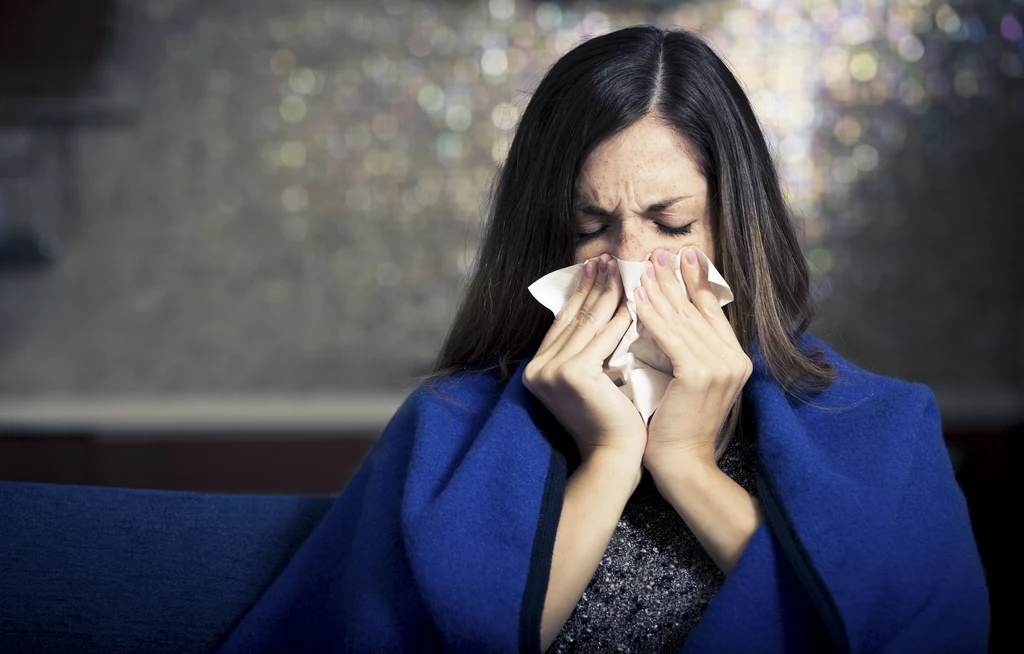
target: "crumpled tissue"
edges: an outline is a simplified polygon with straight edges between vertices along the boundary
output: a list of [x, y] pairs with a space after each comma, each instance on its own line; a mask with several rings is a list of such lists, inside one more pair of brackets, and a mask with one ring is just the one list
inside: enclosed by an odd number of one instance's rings
[[[637, 317], [633, 290], [640, 285], [646, 262], [651, 257], [649, 252], [643, 261], [626, 261], [615, 258], [624, 288], [627, 308], [632, 319], [628, 328], [614, 351], [604, 362], [604, 372], [633, 403], [646, 423], [656, 410], [672, 378], [672, 363]], [[532, 283], [527, 289], [541, 304], [557, 315], [577, 289], [585, 264], [577, 264], [550, 273]], [[708, 271], [708, 280], [722, 307], [733, 301], [734, 296], [726, 281], [704, 253], [697, 248], [698, 256]], [[679, 267], [682, 248], [677, 253], [669, 255], [669, 262], [686, 295], [686, 289]]]

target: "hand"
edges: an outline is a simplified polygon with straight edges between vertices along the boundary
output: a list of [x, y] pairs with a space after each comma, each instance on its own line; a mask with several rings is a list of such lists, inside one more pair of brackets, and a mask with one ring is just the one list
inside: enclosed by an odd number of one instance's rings
[[[667, 252], [656, 250], [635, 294], [638, 319], [673, 363], [673, 378], [649, 424], [647, 445], [643, 460], [644, 465], [655, 474], [658, 466], [673, 466], [694, 463], [715, 466], [715, 441], [729, 411], [739, 396], [752, 371], [752, 363], [740, 345], [709, 283], [706, 264], [695, 248], [687, 247], [680, 258], [680, 269], [686, 289], [685, 293], [668, 261]], [[639, 292], [643, 288], [647, 299]]]
[[587, 460], [598, 451], [637, 469], [638, 481], [642, 472], [641, 462], [647, 439], [647, 428], [635, 407], [603, 371], [603, 365], [624, 335], [631, 321], [626, 305], [621, 279], [614, 259], [602, 254], [597, 260], [587, 262], [577, 290], [557, 316], [534, 357], [526, 366], [523, 376], [524, 385], [547, 407], [576, 442], [583, 460]]

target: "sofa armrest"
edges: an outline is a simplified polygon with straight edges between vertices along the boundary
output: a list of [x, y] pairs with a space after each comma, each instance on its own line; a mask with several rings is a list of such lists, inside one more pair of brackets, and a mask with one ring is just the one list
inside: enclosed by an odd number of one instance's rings
[[239, 495], [109, 488], [50, 484], [0, 482], [0, 642], [18, 652], [210, 652], [224, 639], [284, 567], [333, 503], [335, 499], [277, 495]]

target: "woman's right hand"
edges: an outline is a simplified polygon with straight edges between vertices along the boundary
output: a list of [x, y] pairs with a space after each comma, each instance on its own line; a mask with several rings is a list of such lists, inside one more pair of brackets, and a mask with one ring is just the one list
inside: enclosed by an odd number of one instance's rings
[[625, 333], [631, 321], [625, 302], [621, 279], [614, 259], [602, 254], [597, 260], [587, 262], [577, 290], [557, 316], [533, 358], [526, 366], [523, 376], [524, 385], [545, 405], [576, 442], [583, 462], [598, 454], [628, 466], [640, 465], [637, 480], [642, 472], [642, 459], [647, 439], [647, 428], [638, 410], [603, 371], [603, 365]]

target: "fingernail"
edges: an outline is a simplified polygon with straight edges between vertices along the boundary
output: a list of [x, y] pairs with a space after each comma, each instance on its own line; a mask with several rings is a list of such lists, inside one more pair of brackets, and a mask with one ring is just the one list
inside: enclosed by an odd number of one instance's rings
[[614, 260], [609, 260], [607, 267], [607, 273], [609, 277], [614, 277], [616, 268]]
[[599, 268], [599, 272], [603, 274], [606, 273], [608, 262], [603, 259], [599, 259], [598, 268]]
[[583, 272], [586, 279], [590, 279], [593, 275], [593, 265], [591, 261], [586, 261]]
[[694, 249], [692, 248], [688, 248], [685, 254], [685, 258], [688, 264], [693, 265], [697, 263], [697, 256]]
[[647, 275], [650, 279], [654, 279], [656, 275], [654, 267], [650, 262], [646, 262], [645, 268]]
[[667, 253], [664, 251], [659, 251], [657, 255], [657, 260], [659, 264], [663, 266], [667, 265], [668, 261]]
[[644, 288], [641, 286], [637, 288], [638, 295], [641, 301], [646, 302], [648, 298], [647, 294]]

